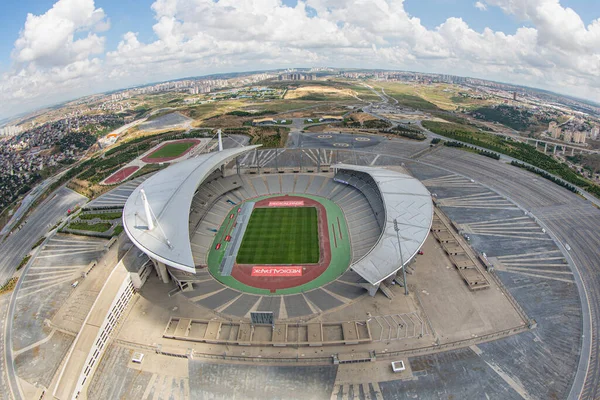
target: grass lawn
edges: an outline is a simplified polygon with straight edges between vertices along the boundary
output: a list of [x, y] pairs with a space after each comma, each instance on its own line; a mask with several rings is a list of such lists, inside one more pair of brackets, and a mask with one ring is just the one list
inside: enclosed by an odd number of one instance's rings
[[190, 148], [196, 144], [188, 141], [183, 143], [170, 143], [163, 146], [156, 151], [149, 155], [149, 159], [157, 158], [176, 157], [180, 155]]
[[237, 263], [244, 264], [310, 264], [317, 263], [319, 259], [319, 247], [317, 210], [313, 207], [301, 207], [297, 208], [257, 208], [252, 213], [237, 256]]
[[73, 222], [68, 225], [67, 228], [77, 230], [95, 232], [106, 232], [111, 228], [112, 224], [108, 223], [102, 223], [92, 224]]
[[110, 213], [99, 213], [85, 214], [81, 214], [79, 215], [79, 219], [84, 220], [91, 220], [96, 218], [104, 220], [112, 220], [122, 218], [122, 212], [112, 212]]

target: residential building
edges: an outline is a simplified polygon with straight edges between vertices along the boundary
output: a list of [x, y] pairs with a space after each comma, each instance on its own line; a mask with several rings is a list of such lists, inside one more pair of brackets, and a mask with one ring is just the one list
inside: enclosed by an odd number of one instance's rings
[[584, 131], [575, 131], [573, 134], [573, 142], [576, 143], [585, 143], [586, 139], [586, 132]]
[[561, 133], [561, 128], [559, 128], [557, 122], [555, 121], [551, 121], [549, 124], [548, 132], [549, 132], [552, 138], [557, 139], [560, 137]]

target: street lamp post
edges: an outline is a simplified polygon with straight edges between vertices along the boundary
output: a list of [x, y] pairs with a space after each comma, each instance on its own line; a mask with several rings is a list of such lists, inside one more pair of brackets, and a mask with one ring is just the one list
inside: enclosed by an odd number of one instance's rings
[[399, 230], [397, 219], [394, 219], [394, 228], [396, 232], [397, 236], [398, 243], [400, 255], [402, 271], [403, 271], [403, 280], [405, 291], [405, 295], [409, 295], [408, 288], [406, 277], [406, 273], [404, 264], [403, 260], [403, 256], [400, 239]]

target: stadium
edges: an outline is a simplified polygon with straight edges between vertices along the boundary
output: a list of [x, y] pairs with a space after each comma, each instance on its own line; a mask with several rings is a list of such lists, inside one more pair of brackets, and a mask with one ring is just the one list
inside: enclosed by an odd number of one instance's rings
[[[396, 283], [396, 275], [417, 255], [430, 231], [433, 215], [433, 205], [429, 191], [417, 180], [398, 167], [391, 169], [343, 164], [321, 164], [309, 171], [301, 172], [283, 168], [276, 170], [243, 167], [239, 158], [257, 153], [257, 146], [247, 146], [198, 155], [171, 166], [149, 178], [129, 195], [123, 213], [124, 229], [133, 243], [150, 258], [163, 283], [176, 282], [179, 290], [190, 299], [203, 297], [200, 304], [210, 308], [228, 303], [222, 314], [249, 319], [251, 311], [272, 312], [276, 319], [294, 319], [342, 306], [340, 299], [354, 299], [367, 292], [373, 297], [379, 288], [386, 295], [388, 286]], [[399, 277], [397, 283], [402, 284], [405, 278]]]
[[[302, 146], [279, 148], [242, 145], [244, 137], [229, 136], [223, 140], [204, 140], [206, 152], [199, 146], [166, 151], [168, 143], [160, 143], [141, 158], [160, 150], [166, 158], [189, 149], [185, 158], [151, 174], [133, 177], [84, 205], [79, 218], [105, 215], [123, 222], [126, 235], [112, 238], [77, 236], [61, 231], [49, 239], [25, 274], [15, 306], [20, 314], [42, 307], [58, 309], [53, 316], [44, 310], [43, 318], [13, 320], [19, 349], [26, 348], [39, 337], [20, 333], [59, 328], [45, 345], [45, 356], [57, 366], [56, 385], [45, 376], [43, 384], [57, 399], [85, 393], [90, 398], [149, 398], [158, 393], [163, 398], [287, 398], [291, 390], [296, 398], [440, 398], [440, 393], [460, 393], [463, 398], [480, 398], [482, 381], [490, 398], [564, 398], [579, 389], [585, 340], [585, 313], [570, 262], [542, 223], [490, 185], [501, 170], [503, 183], [513, 182], [514, 168], [477, 155], [419, 142], [386, 140], [378, 136], [308, 133], [301, 136]], [[546, 182], [538, 181], [518, 201], [536, 205], [542, 187], [547, 195], [568, 199], [571, 193]], [[527, 171], [517, 172], [521, 186], [509, 193], [516, 197], [532, 183]], [[34, 368], [28, 352], [16, 355], [16, 368]], [[412, 160], [410, 154], [421, 154], [423, 159]], [[52, 295], [37, 296], [43, 289]]]

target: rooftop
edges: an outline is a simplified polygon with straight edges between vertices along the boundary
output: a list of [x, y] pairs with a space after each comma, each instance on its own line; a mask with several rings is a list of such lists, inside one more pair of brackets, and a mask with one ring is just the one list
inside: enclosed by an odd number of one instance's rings
[[[193, 259], [188, 229], [189, 213], [193, 197], [197, 189], [202, 183], [215, 169], [239, 156], [261, 146], [255, 145], [214, 152], [200, 155], [175, 164], [163, 170], [146, 180], [132, 192], [125, 205], [123, 215], [124, 230], [135, 245], [151, 257], [170, 266], [195, 274], [195, 264]], [[149, 230], [141, 190], [144, 190], [153, 216], [154, 228]]]
[[[433, 217], [433, 205], [429, 191], [420, 181], [409, 175], [378, 167], [370, 167], [342, 164], [332, 166], [337, 169], [363, 172], [371, 176], [377, 184], [384, 204], [385, 222], [381, 236], [373, 248], [362, 258], [353, 264], [351, 268], [371, 284], [375, 285], [396, 272], [404, 265], [413, 258], [422, 246], [429, 233]], [[399, 231], [395, 230], [394, 221], [396, 221]], [[399, 241], [401, 246], [402, 254], [399, 250]]]

